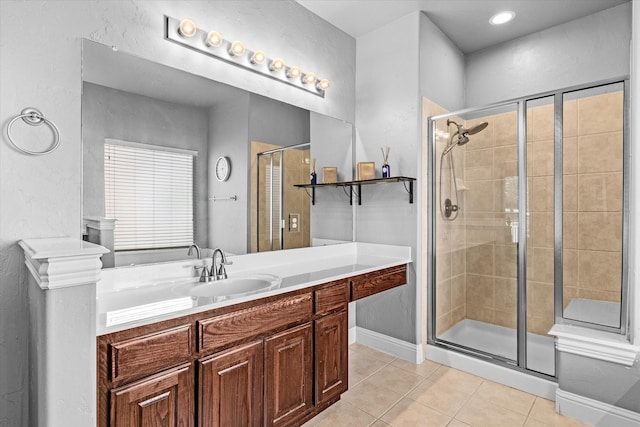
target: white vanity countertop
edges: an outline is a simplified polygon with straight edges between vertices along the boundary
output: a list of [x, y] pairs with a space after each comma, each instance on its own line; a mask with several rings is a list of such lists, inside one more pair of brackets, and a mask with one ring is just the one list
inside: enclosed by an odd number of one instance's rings
[[[184, 293], [186, 287], [200, 285], [195, 267], [211, 260], [192, 260], [108, 269], [103, 270], [101, 279], [97, 286], [97, 336], [173, 318], [283, 293], [385, 268], [411, 263], [411, 247], [353, 242], [344, 244], [233, 256], [227, 258], [234, 263], [226, 267], [229, 278], [261, 273], [279, 276], [282, 280], [280, 286], [274, 289], [217, 301], [210, 297], [192, 297]], [[215, 281], [207, 284], [215, 287]]]

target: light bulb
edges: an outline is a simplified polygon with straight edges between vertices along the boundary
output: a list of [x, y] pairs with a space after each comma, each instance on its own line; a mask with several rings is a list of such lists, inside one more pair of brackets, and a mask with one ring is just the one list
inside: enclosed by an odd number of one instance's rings
[[299, 78], [302, 74], [300, 67], [296, 66], [291, 66], [287, 72], [287, 77], [292, 79]]
[[246, 49], [244, 43], [240, 41], [234, 41], [231, 45], [231, 46], [229, 50], [229, 54], [233, 56], [241, 56], [245, 53]]
[[266, 59], [266, 55], [262, 50], [258, 50], [253, 53], [253, 54], [251, 58], [251, 62], [255, 64], [263, 64]]
[[179, 34], [180, 34], [184, 37], [192, 37], [196, 34], [197, 30], [197, 28], [195, 24], [192, 20], [188, 19], [184, 19], [180, 21], [179, 28]]
[[212, 31], [208, 33], [206, 41], [207, 45], [211, 46], [212, 47], [217, 47], [221, 45], [223, 40], [221, 33], [214, 31]]
[[285, 65], [282, 59], [278, 58], [272, 60], [269, 66], [270, 70], [278, 72], [282, 71], [285, 67]]
[[317, 78], [315, 73], [311, 72], [305, 74], [302, 80], [304, 84], [313, 84], [316, 82]]
[[322, 79], [317, 83], [316, 87], [321, 90], [325, 91], [326, 90], [330, 87], [330, 81], [326, 79]]

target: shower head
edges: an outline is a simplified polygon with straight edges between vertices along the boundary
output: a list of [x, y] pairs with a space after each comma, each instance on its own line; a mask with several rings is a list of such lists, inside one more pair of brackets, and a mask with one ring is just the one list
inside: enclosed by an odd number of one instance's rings
[[[443, 152], [443, 156], [447, 154], [457, 146], [462, 146], [470, 141], [469, 135], [473, 135], [478, 133], [485, 129], [488, 125], [488, 122], [483, 122], [472, 127], [468, 129], [464, 128], [463, 126], [456, 123], [455, 121], [448, 119], [447, 122], [447, 126], [453, 124], [457, 127], [457, 131], [451, 136], [449, 143]], [[454, 143], [454, 139], [457, 135], [457, 139]]]
[[466, 133], [469, 135], [473, 135], [478, 133], [485, 129], [488, 125], [488, 122], [482, 122], [466, 130]]

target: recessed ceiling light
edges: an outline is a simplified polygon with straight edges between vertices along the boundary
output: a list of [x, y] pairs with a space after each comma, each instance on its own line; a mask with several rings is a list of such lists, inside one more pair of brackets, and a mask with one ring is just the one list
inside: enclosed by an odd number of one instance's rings
[[515, 12], [511, 11], [502, 11], [492, 16], [489, 21], [491, 25], [499, 25], [504, 24], [512, 20], [515, 16]]

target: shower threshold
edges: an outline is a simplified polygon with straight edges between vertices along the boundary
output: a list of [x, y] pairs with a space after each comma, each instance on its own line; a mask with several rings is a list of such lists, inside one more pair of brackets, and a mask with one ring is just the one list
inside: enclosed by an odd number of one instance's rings
[[[508, 328], [474, 320], [464, 319], [440, 335], [438, 339], [487, 353], [496, 355], [509, 360], [517, 360], [517, 335], [515, 329]], [[527, 369], [551, 376], [555, 375], [555, 345], [553, 337], [527, 333]]]

